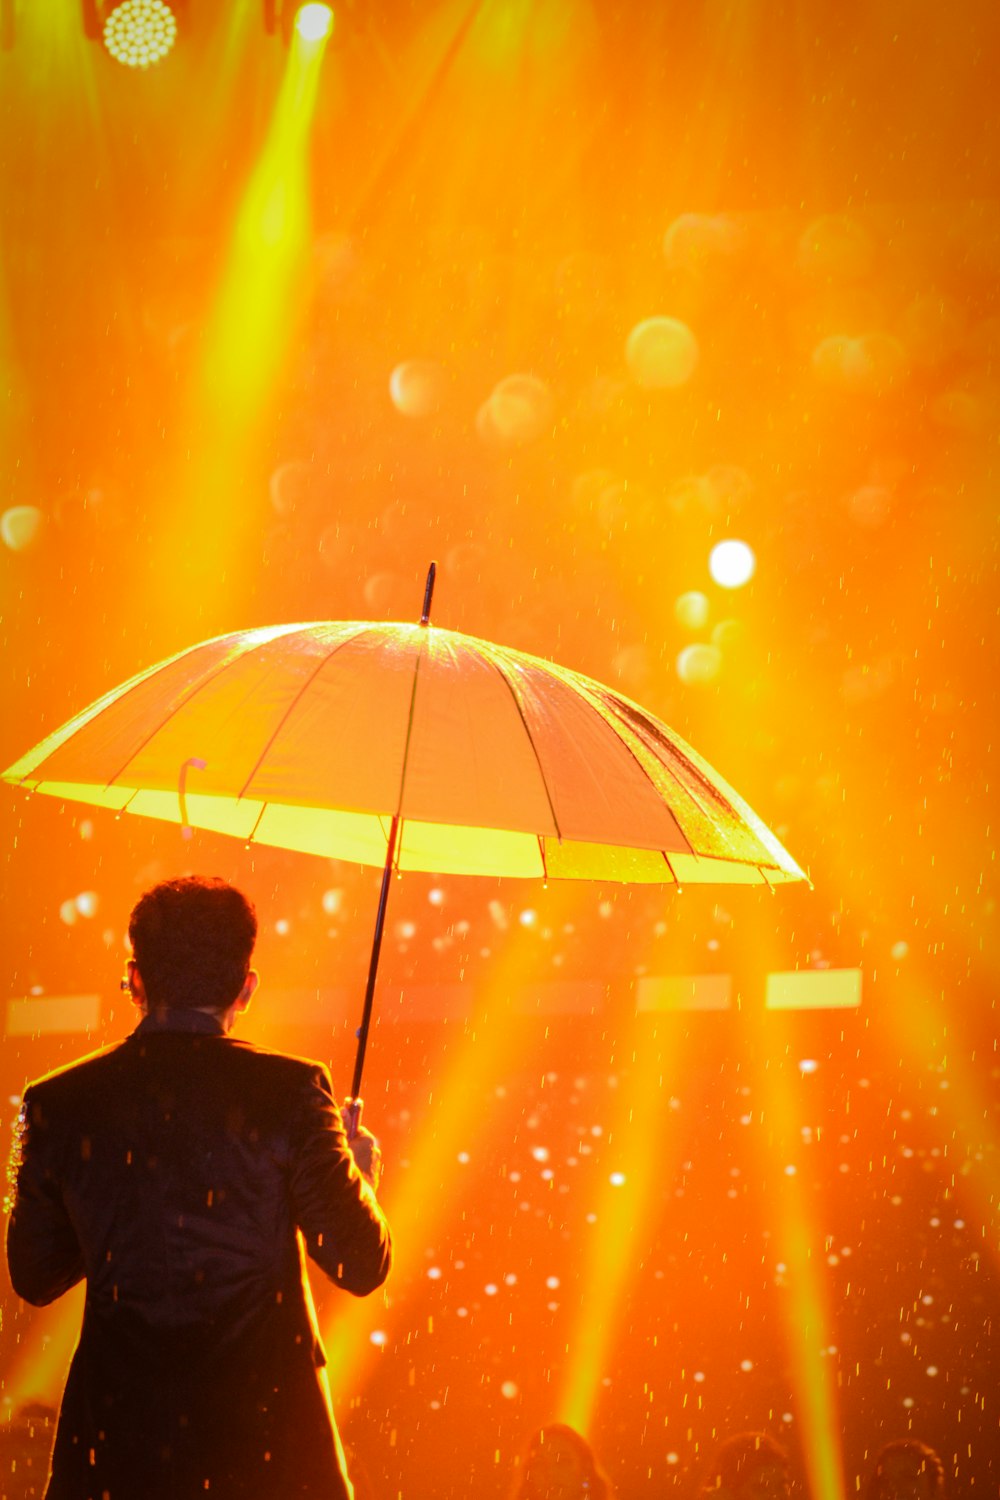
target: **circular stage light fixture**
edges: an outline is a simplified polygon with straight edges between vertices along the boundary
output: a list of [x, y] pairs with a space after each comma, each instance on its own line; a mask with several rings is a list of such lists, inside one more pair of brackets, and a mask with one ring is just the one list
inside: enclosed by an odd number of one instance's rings
[[177, 20], [172, 10], [165, 0], [122, 0], [106, 13], [103, 26], [103, 39], [108, 52], [123, 65], [133, 68], [145, 69], [162, 60], [172, 49], [177, 37]]
[[317, 42], [328, 36], [332, 32], [334, 24], [334, 13], [331, 6], [318, 0], [310, 0], [310, 2], [300, 6], [295, 19], [295, 29], [303, 40]]

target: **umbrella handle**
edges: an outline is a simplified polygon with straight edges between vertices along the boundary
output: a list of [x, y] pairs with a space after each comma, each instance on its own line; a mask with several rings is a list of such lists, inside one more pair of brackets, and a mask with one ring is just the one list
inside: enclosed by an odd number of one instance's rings
[[389, 886], [395, 853], [399, 821], [399, 813], [393, 815], [390, 828], [386, 859], [383, 872], [361, 1023], [356, 1033], [358, 1042], [350, 1096], [356, 1100], [360, 1094], [361, 1081], [372, 1011], [376, 978], [383, 933]]

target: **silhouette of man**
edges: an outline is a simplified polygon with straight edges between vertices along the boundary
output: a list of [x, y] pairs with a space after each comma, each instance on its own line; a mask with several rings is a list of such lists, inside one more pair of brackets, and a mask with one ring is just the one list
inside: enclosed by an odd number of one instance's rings
[[221, 880], [190, 877], [159, 884], [141, 897], [130, 916], [131, 959], [125, 981], [143, 1017], [127, 1040], [30, 1085], [23, 1096], [7, 1251], [13, 1287], [26, 1301], [43, 1306], [86, 1278], [86, 1308], [59, 1415], [46, 1500], [286, 1500], [287, 1496], [346, 1500], [351, 1490], [324, 1380], [324, 1356], [304, 1274], [303, 1249], [332, 1282], [359, 1297], [374, 1291], [389, 1273], [390, 1232], [375, 1197], [381, 1158], [374, 1137], [359, 1125], [360, 1104], [337, 1108], [325, 1066], [236, 1041], [229, 1032], [259, 983], [250, 963], [257, 931], [255, 910], [243, 894]]

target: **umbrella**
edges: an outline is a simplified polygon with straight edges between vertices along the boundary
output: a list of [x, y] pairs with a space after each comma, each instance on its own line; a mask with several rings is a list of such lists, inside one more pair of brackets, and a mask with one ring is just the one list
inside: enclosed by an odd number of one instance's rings
[[352, 1091], [359, 1094], [391, 873], [395, 870], [632, 882], [780, 884], [807, 878], [782, 845], [732, 788], [681, 738], [634, 702], [599, 683], [549, 661], [428, 624], [436, 568], [431, 564], [420, 624], [359, 622], [285, 624], [228, 634], [195, 645], [133, 677], [69, 721], [1, 774], [21, 788], [318, 855], [381, 866], [383, 873]]

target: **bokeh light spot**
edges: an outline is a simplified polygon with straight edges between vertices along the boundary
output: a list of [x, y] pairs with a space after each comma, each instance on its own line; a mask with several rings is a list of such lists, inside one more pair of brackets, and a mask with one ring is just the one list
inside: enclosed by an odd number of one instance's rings
[[39, 536], [43, 518], [40, 510], [32, 506], [15, 506], [5, 511], [0, 519], [0, 534], [5, 545], [12, 551], [23, 551], [32, 546]]
[[706, 625], [709, 615], [709, 601], [706, 595], [698, 591], [690, 591], [682, 594], [675, 599], [674, 609], [675, 617], [683, 628], [690, 630], [700, 630]]
[[628, 370], [634, 381], [644, 389], [666, 389], [679, 387], [690, 379], [698, 363], [699, 351], [696, 339], [686, 324], [674, 318], [657, 316], [642, 321], [633, 328], [627, 339], [625, 353]]
[[718, 676], [721, 669], [721, 653], [716, 645], [697, 643], [684, 648], [679, 654], [676, 663], [677, 674], [683, 682], [691, 684], [706, 684], [714, 681]]

